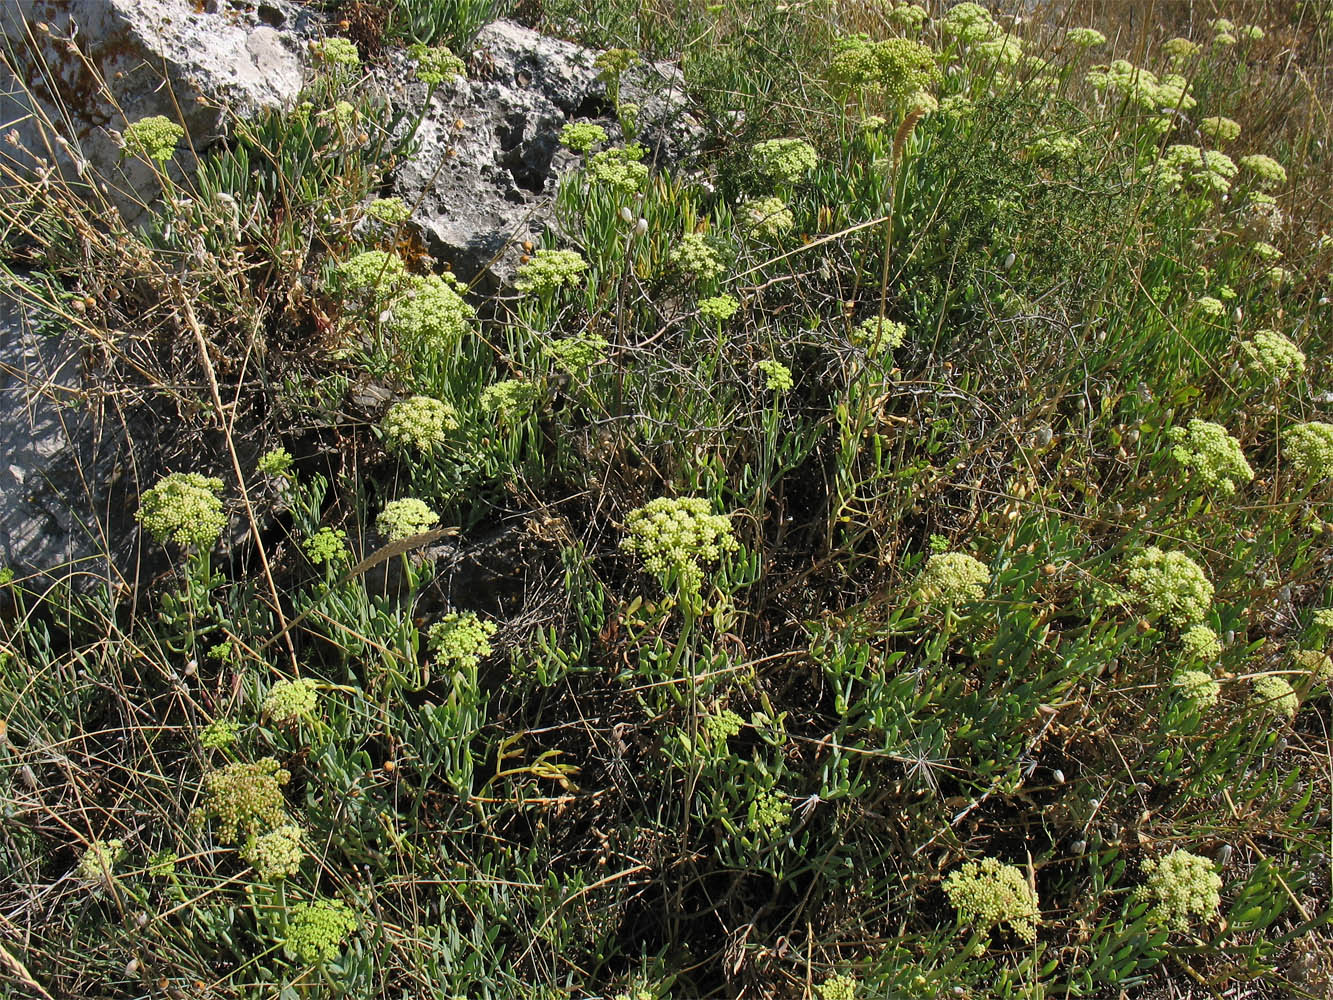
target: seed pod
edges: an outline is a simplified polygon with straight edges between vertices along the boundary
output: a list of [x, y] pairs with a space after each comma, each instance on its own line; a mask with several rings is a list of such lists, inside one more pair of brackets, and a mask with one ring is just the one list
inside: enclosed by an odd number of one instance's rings
[[1055, 769], [1053, 772], [1053, 777], [1057, 784], [1064, 784], [1066, 780], [1064, 772], [1060, 769]]
[[620, 210], [620, 215], [623, 221], [627, 224], [633, 223], [634, 219], [634, 214], [628, 206], [623, 206]]
[[648, 229], [648, 223], [646, 218], [640, 217], [637, 222], [635, 228], [636, 235], [641, 236], [645, 235]]

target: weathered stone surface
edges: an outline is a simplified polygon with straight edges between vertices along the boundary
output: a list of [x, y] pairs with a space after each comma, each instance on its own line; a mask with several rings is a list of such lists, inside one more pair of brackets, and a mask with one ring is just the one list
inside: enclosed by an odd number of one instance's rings
[[109, 566], [101, 554], [113, 549], [125, 555], [132, 549], [133, 533], [116, 530], [120, 519], [107, 507], [124, 438], [98, 425], [84, 401], [80, 352], [69, 338], [33, 325], [31, 313], [9, 297], [0, 296], [0, 436], [4, 463], [0, 470], [0, 562], [22, 574], [41, 570], [49, 579], [75, 575], [86, 585], [94, 577], [106, 580]]
[[[433, 252], [468, 280], [485, 270], [502, 279], [512, 272], [525, 240], [537, 240], [549, 223], [557, 176], [578, 161], [559, 141], [563, 126], [573, 120], [596, 121], [614, 138], [621, 137], [606, 92], [593, 63], [597, 52], [540, 34], [505, 20], [484, 27], [475, 41], [470, 79], [440, 86], [421, 120], [416, 153], [393, 173], [395, 192], [416, 209], [413, 218]], [[686, 110], [682, 78], [674, 65], [647, 63], [628, 71], [622, 84], [621, 99], [640, 105], [640, 140], [658, 162], [681, 159], [698, 149], [703, 130]], [[424, 104], [427, 87], [412, 80], [410, 67], [399, 61], [380, 79], [396, 108], [409, 110], [413, 121]]]
[[[0, 118], [33, 156], [55, 161], [87, 178], [100, 177], [114, 200], [131, 219], [140, 214], [145, 193], [157, 190], [148, 165], [121, 156], [119, 136], [127, 123], [159, 113], [183, 124], [196, 151], [223, 135], [234, 117], [260, 106], [271, 106], [293, 99], [302, 84], [303, 46], [313, 27], [312, 14], [287, 0], [272, 0], [256, 5], [215, 0], [202, 6], [191, 0], [5, 0], [0, 9], [5, 66], [0, 67]], [[191, 170], [194, 158], [180, 155], [176, 165]], [[62, 136], [69, 146], [53, 145], [53, 133]], [[22, 155], [7, 144], [5, 154], [21, 159]]]

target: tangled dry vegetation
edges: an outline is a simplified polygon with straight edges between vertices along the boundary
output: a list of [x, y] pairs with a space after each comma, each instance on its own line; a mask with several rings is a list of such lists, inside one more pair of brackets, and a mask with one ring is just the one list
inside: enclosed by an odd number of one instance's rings
[[[426, 252], [385, 177], [414, 144], [366, 82], [369, 64], [404, 45], [431, 90], [451, 87], [494, 0], [351, 0], [333, 4], [301, 102], [242, 122], [186, 176], [182, 129], [169, 119], [122, 122], [125, 151], [157, 174], [146, 216], [131, 226], [86, 176], [36, 171], [32, 150], [3, 147], [3, 283], [83, 353], [86, 406], [153, 436], [125, 477], [129, 506], [106, 533], [139, 540], [139, 561], [67, 574], [6, 572], [0, 636], [0, 979], [12, 997], [764, 997], [1327, 996], [1330, 989], [1330, 640], [1333, 629], [1333, 232], [1328, 107], [1333, 17], [1323, 0], [1171, 9], [1172, 23], [1093, 4], [1019, 22], [972, 3], [545, 2], [513, 13], [593, 47], [618, 130], [572, 120], [563, 135], [580, 162], [558, 181], [550, 230], [507, 289], [484, 297]], [[617, 81], [643, 57], [678, 59], [709, 140], [697, 163], [653, 162]]]

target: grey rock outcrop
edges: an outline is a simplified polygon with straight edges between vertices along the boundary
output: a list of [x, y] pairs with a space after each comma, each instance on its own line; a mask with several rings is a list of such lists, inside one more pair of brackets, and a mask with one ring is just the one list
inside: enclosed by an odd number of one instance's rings
[[[577, 157], [558, 143], [562, 128], [570, 121], [592, 121], [604, 126], [613, 139], [621, 137], [610, 100], [593, 64], [597, 52], [542, 35], [505, 20], [484, 27], [474, 43], [469, 78], [440, 86], [422, 113], [427, 87], [412, 80], [411, 70], [400, 61], [382, 81], [392, 103], [412, 121], [420, 114], [416, 152], [393, 173], [393, 191], [414, 208], [413, 217], [431, 251], [467, 280], [485, 272], [503, 282], [516, 266], [523, 241], [536, 241], [552, 221], [552, 202], [558, 175], [577, 164]], [[641, 63], [626, 72], [621, 85], [621, 100], [639, 105], [638, 138], [657, 162], [678, 161], [697, 151], [704, 131], [687, 110], [680, 70], [668, 63]]]
[[[193, 148], [202, 150], [226, 132], [233, 118], [256, 108], [291, 101], [302, 86], [302, 47], [313, 26], [312, 15], [288, 0], [270, 0], [258, 5], [213, 0], [202, 5], [190, 0], [6, 0], [0, 7], [4, 65], [0, 65], [0, 119], [17, 132], [22, 149], [87, 179], [100, 178], [108, 195], [131, 220], [141, 213], [145, 193], [157, 190], [147, 165], [121, 157], [119, 134], [128, 123], [150, 115], [164, 115], [184, 125]], [[177, 165], [192, 169], [193, 157], [178, 156]], [[7, 144], [6, 156], [19, 157]]]

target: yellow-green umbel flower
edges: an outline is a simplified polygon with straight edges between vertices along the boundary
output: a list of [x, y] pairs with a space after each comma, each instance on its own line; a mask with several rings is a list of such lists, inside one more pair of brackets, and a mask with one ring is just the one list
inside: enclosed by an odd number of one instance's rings
[[1224, 320], [1227, 314], [1226, 306], [1217, 298], [1210, 296], [1201, 296], [1193, 302], [1194, 308], [1202, 315], [1210, 319], [1219, 320]]
[[353, 294], [368, 295], [381, 299], [395, 293], [407, 283], [409, 276], [405, 263], [395, 254], [380, 250], [369, 250], [356, 254], [336, 267], [334, 273], [339, 285], [346, 291]]
[[851, 332], [851, 340], [853, 344], [875, 355], [900, 347], [906, 338], [907, 328], [903, 323], [876, 316], [867, 318], [853, 328]]
[[1333, 679], [1333, 660], [1321, 650], [1315, 649], [1298, 649], [1292, 652], [1292, 661], [1295, 668], [1308, 674], [1314, 684], [1328, 685]]
[[624, 147], [615, 147], [593, 154], [589, 159], [587, 165], [590, 178], [594, 184], [604, 186], [622, 195], [633, 195], [641, 189], [650, 172], [648, 166], [641, 162], [646, 152], [640, 145], [634, 144]]
[[530, 412], [540, 397], [540, 391], [535, 383], [522, 379], [509, 379], [488, 385], [478, 397], [481, 408], [492, 414], [501, 422], [511, 421], [524, 416]]
[[135, 516], [158, 542], [170, 540], [183, 547], [210, 547], [216, 543], [227, 523], [227, 518], [219, 495], [223, 488], [222, 480], [195, 473], [176, 472], [168, 475], [140, 496], [141, 507]]
[[303, 844], [303, 832], [300, 827], [289, 823], [263, 834], [249, 838], [241, 852], [242, 858], [255, 869], [260, 878], [269, 881], [279, 881], [296, 874], [305, 855]]
[[1130, 589], [1139, 599], [1151, 615], [1165, 618], [1174, 624], [1183, 627], [1201, 621], [1207, 614], [1213, 598], [1213, 588], [1202, 568], [1182, 551], [1168, 551], [1152, 546], [1130, 557], [1127, 578]]
[[1287, 463], [1296, 475], [1308, 481], [1328, 479], [1333, 473], [1333, 424], [1322, 422], [1307, 422], [1291, 428], [1282, 439], [1282, 451]]
[[1172, 679], [1172, 685], [1184, 697], [1193, 703], [1198, 709], [1207, 709], [1215, 706], [1220, 696], [1220, 685], [1210, 674], [1201, 670], [1192, 669], [1178, 672]]
[[285, 476], [291, 468], [293, 461], [293, 456], [283, 447], [279, 446], [263, 454], [259, 459], [256, 466], [257, 471], [265, 476], [276, 477]]
[[747, 808], [746, 827], [753, 833], [766, 840], [774, 839], [785, 830], [790, 822], [792, 808], [789, 800], [771, 791], [760, 791], [751, 800]]
[[1234, 493], [1238, 485], [1251, 481], [1254, 475], [1238, 441], [1219, 424], [1191, 418], [1187, 428], [1175, 427], [1169, 429], [1168, 438], [1175, 443], [1171, 453], [1175, 460], [1187, 468], [1206, 486], [1214, 487], [1224, 494]]
[[927, 46], [914, 40], [900, 38], [872, 41], [866, 35], [850, 35], [835, 42], [835, 53], [829, 67], [829, 81], [843, 93], [863, 91], [880, 95], [890, 102], [899, 102], [914, 93], [928, 89], [938, 78], [939, 74], [935, 53]]
[[573, 151], [581, 155], [585, 155], [590, 152], [593, 147], [605, 143], [608, 137], [606, 130], [602, 126], [587, 122], [570, 122], [563, 127], [560, 137], [561, 143]]
[[311, 562], [317, 565], [333, 565], [347, 560], [351, 554], [347, 544], [347, 535], [344, 530], [323, 526], [312, 536], [304, 540], [302, 546]]
[[960, 3], [950, 8], [941, 22], [944, 33], [967, 43], [977, 42], [986, 38], [998, 29], [991, 14], [983, 5], [969, 1]]
[[1198, 55], [1201, 50], [1201, 46], [1187, 38], [1181, 37], [1174, 37], [1163, 44], [1163, 50], [1173, 63], [1178, 64], [1186, 62]]
[[704, 282], [716, 281], [725, 274], [727, 265], [721, 244], [703, 233], [685, 233], [676, 243], [667, 258], [671, 266], [682, 275]]
[[534, 293], [541, 294], [552, 292], [566, 286], [575, 286], [581, 282], [588, 267], [587, 261], [576, 251], [565, 249], [538, 249], [529, 260], [518, 268], [514, 284], [517, 290], [526, 294]]
[[765, 377], [766, 388], [777, 393], [784, 393], [793, 388], [794, 382], [791, 371], [787, 366], [773, 359], [766, 359], [757, 362], [756, 367]]
[[282, 788], [290, 779], [290, 774], [272, 758], [264, 758], [253, 763], [237, 762], [206, 774], [205, 779], [202, 816], [215, 821], [215, 833], [220, 843], [235, 843], [244, 837], [255, 836], [286, 822], [285, 805]]
[[408, 279], [406, 292], [391, 307], [390, 327], [409, 347], [439, 355], [448, 354], [471, 329], [470, 321], [476, 317], [475, 309], [462, 298], [456, 278], [451, 275], [412, 276]]
[[273, 721], [280, 723], [289, 723], [313, 716], [317, 706], [317, 685], [314, 680], [306, 678], [277, 681], [267, 692], [263, 705], [263, 714]]
[[1217, 659], [1223, 653], [1220, 639], [1215, 631], [1206, 625], [1196, 624], [1184, 630], [1181, 636], [1182, 654], [1187, 660], [1202, 661], [1211, 661]]
[[1264, 674], [1251, 679], [1249, 702], [1255, 708], [1284, 717], [1289, 720], [1294, 719], [1300, 707], [1298, 695], [1286, 679], [1275, 674]]
[[716, 561], [725, 553], [738, 549], [729, 515], [713, 514], [709, 503], [701, 498], [658, 498], [630, 512], [626, 519], [627, 533], [620, 543], [621, 548], [640, 557], [646, 571], [658, 577], [666, 586], [673, 582], [686, 594], [697, 594], [702, 585], [705, 565]]
[[936, 603], [953, 605], [982, 600], [991, 576], [989, 568], [983, 563], [971, 556], [961, 552], [947, 552], [930, 556], [916, 583], [915, 592], [917, 598], [928, 603]]
[[411, 210], [407, 204], [400, 198], [396, 197], [375, 198], [366, 206], [366, 215], [386, 225], [395, 226], [402, 224], [410, 218]]
[[497, 626], [492, 622], [482, 620], [475, 612], [466, 611], [446, 614], [442, 620], [432, 625], [428, 632], [428, 643], [440, 663], [467, 667], [476, 666], [482, 658], [491, 655], [493, 650], [490, 640], [497, 631]]
[[705, 741], [715, 747], [723, 746], [729, 738], [738, 734], [744, 726], [744, 719], [731, 709], [726, 709], [704, 716], [702, 727], [703, 736]]
[[1204, 117], [1200, 123], [1200, 129], [1203, 134], [1215, 142], [1231, 142], [1238, 138], [1241, 132], [1241, 126], [1233, 119], [1223, 116]]
[[93, 841], [84, 851], [77, 866], [77, 874], [83, 881], [93, 885], [105, 885], [111, 881], [116, 865], [123, 861], [127, 853], [121, 839]]
[[719, 321], [725, 321], [735, 314], [740, 304], [733, 296], [725, 294], [699, 300], [698, 306], [701, 316]]
[[351, 40], [341, 37], [328, 37], [312, 46], [313, 50], [319, 58], [330, 65], [350, 68], [360, 65], [360, 56], [357, 46]]
[[160, 164], [172, 158], [178, 144], [183, 140], [185, 133], [182, 127], [164, 116], [157, 115], [143, 118], [127, 126], [123, 134], [124, 149], [129, 153]]
[[573, 337], [552, 341], [545, 345], [545, 353], [550, 357], [554, 367], [580, 381], [586, 381], [593, 367], [603, 361], [609, 348], [609, 342], [602, 336], [594, 334]]
[[812, 171], [819, 161], [814, 147], [803, 140], [791, 138], [764, 140], [753, 147], [752, 152], [757, 170], [776, 184], [788, 186], [794, 185]]
[[1005, 923], [1021, 939], [1029, 943], [1035, 942], [1037, 925], [1040, 919], [1038, 897], [1019, 868], [989, 857], [978, 861], [967, 861], [944, 878], [943, 889], [957, 913], [960, 923], [980, 932], [989, 932]]
[[432, 397], [414, 396], [391, 405], [381, 424], [381, 429], [390, 448], [403, 452], [414, 452], [428, 454], [435, 451], [447, 441], [448, 433], [458, 428], [457, 413], [450, 404]]
[[748, 219], [753, 232], [764, 237], [775, 238], [791, 230], [795, 225], [794, 217], [784, 201], [776, 197], [765, 197], [748, 200], [743, 207], [745, 215]]
[[433, 87], [451, 81], [466, 78], [465, 62], [445, 45], [427, 46], [423, 43], [416, 43], [408, 47], [408, 55], [417, 62], [416, 75], [419, 80]]
[[1162, 858], [1145, 860], [1141, 867], [1147, 877], [1146, 882], [1135, 890], [1135, 897], [1149, 903], [1148, 914], [1151, 922], [1166, 929], [1180, 933], [1190, 933], [1197, 925], [1210, 923], [1214, 920], [1220, 904], [1221, 879], [1209, 860], [1182, 850], [1176, 850]]
[[1245, 371], [1251, 376], [1280, 382], [1304, 373], [1306, 366], [1306, 357], [1292, 341], [1274, 330], [1260, 330], [1249, 340], [1243, 341], [1240, 346], [1240, 354]]
[[377, 530], [390, 543], [397, 542], [428, 531], [435, 527], [440, 521], [439, 515], [432, 510], [420, 499], [408, 497], [388, 502], [376, 519]]
[[332, 961], [340, 955], [349, 937], [360, 926], [357, 918], [344, 902], [333, 900], [319, 900], [314, 902], [297, 904], [289, 911], [284, 948], [295, 960], [306, 965], [317, 965]]
[[1106, 36], [1101, 32], [1095, 29], [1087, 27], [1071, 27], [1066, 32], [1066, 41], [1075, 48], [1088, 49], [1106, 44]]
[[1251, 173], [1261, 185], [1275, 187], [1286, 183], [1287, 175], [1284, 167], [1277, 161], [1271, 157], [1264, 154], [1252, 154], [1241, 157], [1239, 162], [1241, 167]]
[[223, 749], [235, 743], [239, 737], [240, 731], [240, 725], [236, 721], [228, 719], [218, 719], [201, 728], [198, 732], [198, 738], [201, 746], [207, 749]]
[[921, 6], [915, 3], [903, 2], [895, 5], [886, 15], [889, 22], [900, 28], [911, 30], [920, 29], [927, 18], [927, 11]]
[[840, 975], [830, 978], [816, 988], [822, 1000], [855, 1000], [859, 983], [854, 977], [846, 975]]

